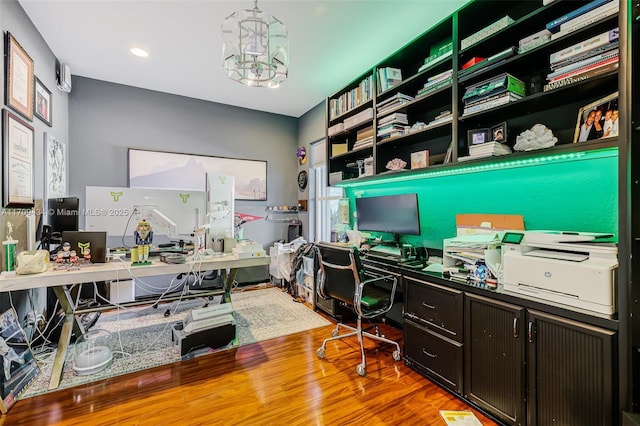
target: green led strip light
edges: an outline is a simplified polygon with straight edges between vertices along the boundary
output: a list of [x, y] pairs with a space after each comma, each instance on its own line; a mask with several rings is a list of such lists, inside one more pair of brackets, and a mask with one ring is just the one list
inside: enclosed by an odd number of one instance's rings
[[481, 172], [536, 166], [554, 163], [558, 163], [576, 161], [580, 161], [617, 156], [618, 152], [618, 147], [604, 149], [556, 154], [512, 160], [498, 161], [477, 165], [473, 165], [445, 168], [439, 170], [427, 171], [416, 173], [386, 176], [353, 182], [348, 181], [335, 183], [335, 186], [348, 188], [362, 186], [369, 186], [373, 184], [382, 183], [399, 182], [413, 180]]

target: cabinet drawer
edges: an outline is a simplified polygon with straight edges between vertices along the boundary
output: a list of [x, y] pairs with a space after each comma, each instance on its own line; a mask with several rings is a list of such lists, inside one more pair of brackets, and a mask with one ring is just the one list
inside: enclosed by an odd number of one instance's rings
[[462, 343], [463, 321], [463, 292], [412, 278], [405, 277], [405, 318], [426, 326], [447, 337]]
[[410, 322], [405, 322], [405, 357], [410, 365], [414, 365], [446, 387], [458, 393], [462, 393], [463, 369], [463, 345], [459, 343], [446, 338], [425, 328], [420, 327]]

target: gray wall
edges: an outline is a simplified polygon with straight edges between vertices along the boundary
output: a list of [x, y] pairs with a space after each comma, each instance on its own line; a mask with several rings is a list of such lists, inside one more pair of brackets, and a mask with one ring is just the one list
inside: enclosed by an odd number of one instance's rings
[[[298, 199], [296, 180], [297, 170], [296, 150], [298, 143], [297, 118], [256, 111], [81, 77], [74, 77], [69, 103], [70, 127], [70, 195], [84, 198], [85, 186], [127, 186], [127, 148], [136, 148], [267, 161], [267, 202], [236, 201], [236, 212], [265, 216], [267, 205], [294, 205]], [[284, 236], [287, 224], [272, 222], [256, 221], [244, 224], [244, 236], [262, 243], [267, 247]]]
[[[65, 142], [69, 141], [68, 95], [58, 90], [55, 83], [55, 55], [48, 46], [46, 42], [35, 28], [18, 3], [13, 0], [1, 0], [0, 5], [0, 27], [4, 33], [9, 31], [34, 61], [34, 73], [52, 93], [51, 113], [52, 117], [52, 127], [48, 127], [45, 123], [34, 117], [28, 124], [34, 128], [34, 192], [36, 199], [42, 198], [44, 185], [44, 148], [43, 144], [44, 132], [48, 132], [57, 138]], [[13, 292], [12, 297], [13, 303], [18, 311], [18, 316], [21, 320], [30, 309], [25, 292]], [[33, 298], [36, 310], [40, 313], [44, 310], [45, 302], [45, 289], [32, 290]], [[24, 249], [23, 243], [26, 239], [26, 230], [24, 226], [18, 226], [14, 231], [13, 237], [21, 241], [17, 250]], [[6, 218], [16, 221], [15, 217], [3, 214], [0, 223], [0, 237], [4, 240], [6, 231]], [[0, 308], [3, 312], [10, 305], [7, 293], [1, 293]], [[5, 103], [4, 90], [0, 90], [4, 108], [10, 110]], [[0, 67], [0, 81], [4, 82], [4, 67]]]
[[[306, 164], [302, 165], [298, 164], [298, 171], [306, 170], [309, 174], [310, 156], [310, 144], [320, 139], [325, 139], [326, 123], [326, 111], [325, 102], [323, 101], [301, 116], [298, 120], [298, 146], [306, 148], [308, 158]], [[308, 212], [299, 214], [303, 224], [303, 234], [308, 241], [309, 239], [310, 222], [314, 206], [310, 198], [310, 192], [311, 182], [304, 191], [298, 191], [298, 198], [304, 200], [308, 200]]]

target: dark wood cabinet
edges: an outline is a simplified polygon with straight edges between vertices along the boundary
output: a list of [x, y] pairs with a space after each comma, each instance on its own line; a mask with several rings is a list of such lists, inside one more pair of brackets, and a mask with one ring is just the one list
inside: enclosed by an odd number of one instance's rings
[[463, 377], [463, 292], [425, 281], [403, 276], [405, 297], [405, 310], [404, 314], [405, 322], [404, 354], [407, 364], [415, 368], [444, 386], [457, 393], [462, 393]]
[[525, 308], [471, 294], [465, 294], [465, 397], [507, 423], [515, 425], [522, 425], [526, 423], [525, 390], [525, 337], [523, 333], [525, 322]]
[[615, 392], [613, 370], [616, 336], [615, 332], [530, 309], [527, 313], [527, 332], [528, 393], [527, 408], [529, 425], [609, 425], [620, 424], [612, 406], [613, 396]]

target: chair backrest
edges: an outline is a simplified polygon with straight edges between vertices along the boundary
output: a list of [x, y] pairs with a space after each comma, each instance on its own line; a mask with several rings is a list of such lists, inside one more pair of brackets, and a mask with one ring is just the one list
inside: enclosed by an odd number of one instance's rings
[[357, 287], [360, 283], [362, 279], [362, 269], [359, 256], [358, 251], [355, 247], [346, 247], [333, 245], [326, 243], [317, 243], [319, 264], [324, 276], [324, 294], [328, 296], [346, 303], [351, 306], [354, 304], [354, 295]]

